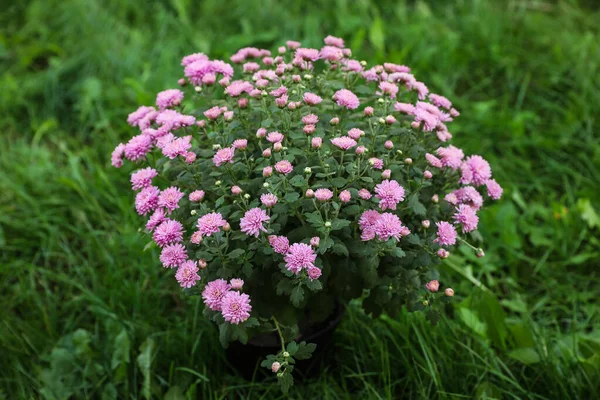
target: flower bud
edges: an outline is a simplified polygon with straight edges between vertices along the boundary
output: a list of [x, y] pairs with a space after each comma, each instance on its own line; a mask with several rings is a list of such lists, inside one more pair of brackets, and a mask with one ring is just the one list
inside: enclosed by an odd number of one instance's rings
[[250, 199], [250, 194], [246, 193], [245, 195], [244, 193], [244, 198], [246, 199]]
[[335, 117], [331, 119], [330, 122], [331, 125], [338, 125], [339, 123], [339, 118], [337, 117]]
[[381, 175], [382, 177], [382, 179], [389, 179], [391, 175], [391, 170], [389, 169], [387, 169], [383, 171]]
[[420, 123], [415, 121], [414, 120], [411, 124], [412, 128], [417, 129], [420, 127]]
[[320, 238], [318, 237], [314, 237], [310, 239], [310, 245], [314, 247], [318, 247], [320, 243]]
[[304, 79], [309, 80], [310, 80], [314, 77], [313, 76], [309, 74], [305, 74], [304, 77]]
[[392, 141], [391, 140], [387, 140], [384, 145], [386, 149], [390, 150], [393, 149], [394, 146]]
[[268, 166], [263, 168], [263, 177], [267, 177], [271, 176], [273, 172], [273, 168], [270, 166]]
[[273, 144], [273, 150], [277, 152], [280, 152], [282, 150], [283, 146], [281, 143], [282, 142], [277, 142]]
[[389, 125], [390, 125], [396, 122], [396, 118], [394, 116], [390, 115], [389, 115], [385, 117], [385, 123]]
[[196, 125], [200, 128], [204, 128], [206, 125], [206, 120], [200, 120], [196, 122]]
[[313, 148], [320, 148], [322, 145], [322, 138], [320, 137], [313, 137], [311, 143]]
[[437, 253], [437, 254], [440, 258], [445, 259], [449, 257], [450, 255], [450, 254], [447, 250], [443, 249], [439, 249]]
[[454, 295], [454, 290], [451, 288], [446, 288], [444, 292], [447, 297], [453, 297]]
[[221, 149], [221, 146], [218, 144], [213, 144], [212, 146], [213, 150], [217, 150]]
[[433, 175], [432, 174], [429, 170], [425, 170], [427, 171], [424, 171], [423, 175], [425, 179], [431, 179]]
[[432, 197], [432, 199], [431, 199], [433, 203], [438, 203], [439, 201], [439, 196], [436, 194], [435, 193]]
[[257, 130], [256, 135], [257, 138], [261, 138], [265, 137], [267, 132], [266, 128], [265, 128], [262, 127]]
[[378, 103], [382, 104], [386, 101], [382, 98], [379, 98], [377, 101]]
[[426, 308], [429, 304], [430, 303], [426, 300], [425, 300], [422, 302], [423, 306], [426, 306]]
[[308, 135], [312, 134], [315, 130], [316, 129], [315, 125], [309, 124], [310, 125], [305, 125], [303, 129], [304, 133]]
[[363, 146], [358, 146], [356, 149], [356, 155], [357, 153], [359, 155], [364, 153], [368, 150]]
[[263, 152], [263, 154], [262, 152], [263, 157], [268, 158], [270, 157], [272, 153], [271, 152], [271, 148], [266, 148]]
[[242, 98], [238, 99], [238, 106], [242, 109], [243, 109], [247, 108], [248, 104], [248, 98]]
[[427, 229], [428, 228], [430, 227], [430, 221], [428, 220], [423, 220], [421, 224], [422, 224], [423, 227]]
[[379, 118], [378, 121], [378, 123], [382, 125], [386, 123], [385, 119], [383, 118]]
[[[279, 370], [281, 366], [279, 362], [276, 361], [272, 363], [271, 369], [273, 373], [277, 373]], [[285, 51], [285, 48], [284, 49]]]
[[237, 195], [241, 194], [243, 191], [240, 187], [236, 185], [237, 186], [233, 186], [231, 189], [232, 194]]
[[292, 75], [292, 79], [295, 83], [299, 83], [301, 80], [301, 76], [299, 75]]
[[284, 353], [283, 351], [283, 357], [287, 358], [291, 356], [290, 355], [289, 352], [285, 351]]
[[405, 164], [410, 165], [414, 162], [413, 161], [411, 158], [407, 158], [404, 160]]
[[233, 120], [234, 112], [232, 111], [227, 111], [223, 114], [225, 122], [226, 121], [231, 121]]
[[185, 156], [185, 160], [187, 164], [191, 164], [195, 161], [197, 157], [195, 153], [193, 152], [187, 152]]
[[374, 110], [373, 107], [367, 106], [369, 107], [365, 107], [364, 111], [364, 115], [367, 116], [372, 116], [374, 114]]
[[361, 60], [360, 63], [362, 66], [366, 66], [367, 65], [367, 61], [363, 60]]
[[219, 180], [218, 179], [215, 183], [216, 186], [220, 186], [222, 182]]
[[481, 258], [485, 256], [484, 250], [481, 248], [477, 248], [476, 253], [475, 253], [478, 258]]
[[183, 78], [182, 78], [178, 80], [178, 84], [181, 86], [185, 86], [187, 83], [187, 81]]
[[229, 223], [225, 223], [224, 227], [223, 225], [223, 230], [225, 231], [229, 231], [231, 228]]
[[439, 289], [439, 281], [435, 280], [432, 280], [425, 285], [427, 289], [428, 290], [433, 293], [437, 292]]
[[309, 167], [305, 167], [304, 172], [306, 174], [310, 174], [312, 173], [312, 169]]
[[307, 198], [311, 198], [314, 197], [314, 191], [311, 189], [307, 189], [305, 195]]
[[398, 149], [397, 151], [396, 149], [396, 153], [399, 155], [402, 155], [403, 154], [402, 150]]
[[202, 87], [199, 86], [195, 86], [194, 88], [195, 92], [200, 93], [202, 91]]
[[330, 221], [326, 221], [325, 223], [325, 227], [330, 228], [332, 224], [331, 223]]
[[347, 190], [343, 190], [339, 195], [339, 199], [344, 203], [346, 203], [350, 201], [351, 199], [351, 193]]
[[291, 110], [295, 110], [297, 105], [296, 104], [295, 102], [290, 102], [288, 105], [288, 109]]
[[263, 185], [264, 188], [269, 188], [270, 186], [271, 185], [267, 182], [264, 182]]
[[190, 214], [193, 216], [195, 216], [197, 214], [197, 210], [191, 210]]
[[[278, 53], [280, 54], [284, 54], [286, 52], [286, 48], [285, 46], [282, 46], [278, 47]], [[275, 370], [274, 372], [276, 372]]]
[[199, 261], [198, 259], [198, 266], [202, 269], [206, 268], [207, 267], [207, 263], [204, 259], [200, 259]]

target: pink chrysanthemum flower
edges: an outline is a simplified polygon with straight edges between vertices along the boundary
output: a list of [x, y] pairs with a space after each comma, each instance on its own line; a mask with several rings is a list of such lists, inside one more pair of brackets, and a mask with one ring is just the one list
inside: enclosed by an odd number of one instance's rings
[[164, 109], [179, 105], [184, 98], [184, 94], [181, 90], [175, 89], [168, 89], [157, 94], [156, 103], [160, 110], [164, 110]]
[[452, 216], [456, 224], [461, 224], [463, 233], [471, 232], [477, 228], [479, 220], [475, 210], [471, 206], [464, 204], [458, 205], [457, 212]]
[[398, 102], [394, 104], [394, 109], [399, 112], [410, 115], [414, 114], [415, 110], [415, 106], [411, 104], [407, 103], [404, 103]]
[[176, 138], [164, 144], [162, 148], [162, 152], [167, 158], [173, 159], [179, 156], [187, 156], [188, 151], [191, 147], [191, 136], [182, 137]]
[[503, 193], [503, 189], [494, 179], [490, 179], [486, 181], [485, 180], [485, 184], [487, 189], [488, 196], [494, 200], [496, 200], [500, 199]]
[[184, 197], [184, 193], [180, 191], [178, 187], [169, 187], [161, 192], [158, 199], [158, 206], [164, 207], [171, 212], [179, 207], [179, 201]]
[[311, 144], [312, 148], [320, 148], [322, 145], [322, 138], [320, 137], [314, 137], [313, 139], [312, 137]]
[[242, 150], [246, 149], [247, 147], [248, 142], [247, 139], [236, 139], [238, 140], [234, 140], [233, 145], [232, 143], [233, 148], [237, 149]]
[[145, 215], [156, 208], [158, 204], [158, 199], [160, 191], [157, 187], [151, 186], [143, 189], [136, 195], [135, 204], [136, 210], [139, 215]]
[[401, 237], [406, 235], [410, 233], [408, 229], [403, 226], [399, 218], [395, 214], [389, 213], [384, 213], [379, 216], [374, 226], [375, 233], [380, 241], [385, 241], [393, 237], [397, 240], [400, 240]]
[[182, 288], [189, 288], [196, 285], [197, 281], [201, 279], [198, 272], [197, 262], [190, 260], [184, 262], [179, 266], [177, 271], [175, 275], [176, 279]]
[[341, 89], [336, 92], [333, 97], [333, 100], [335, 100], [338, 106], [346, 108], [352, 110], [356, 109], [360, 105], [360, 101], [356, 95], [350, 91], [346, 89]]
[[445, 108], [449, 110], [452, 108], [452, 103], [446, 98], [442, 96], [436, 94], [430, 93], [429, 96], [429, 100], [436, 106]]
[[462, 163], [462, 159], [464, 158], [464, 154], [462, 150], [451, 145], [447, 147], [441, 147], [436, 150], [437, 155], [441, 158], [441, 162], [443, 166], [448, 167], [454, 170], [458, 169]]
[[142, 189], [146, 187], [151, 186], [152, 179], [157, 176], [157, 171], [150, 167], [138, 170], [131, 175], [132, 190], [137, 190]]
[[274, 97], [279, 97], [283, 95], [287, 95], [288, 93], [288, 88], [282, 85], [276, 89], [272, 90], [269, 94]]
[[372, 196], [372, 194], [367, 189], [363, 188], [364, 189], [360, 189], [358, 192], [359, 197], [365, 200], [369, 200]]
[[245, 233], [250, 236], [258, 237], [261, 231], [264, 232], [268, 232], [262, 224], [270, 220], [270, 218], [264, 210], [260, 208], [256, 207], [251, 209], [247, 211], [240, 221], [240, 225], [241, 231]]
[[237, 290], [241, 290], [242, 289], [244, 284], [244, 280], [238, 278], [234, 278], [230, 280], [230, 283], [231, 289]]
[[275, 131], [274, 132], [270, 132], [268, 133], [266, 138], [268, 142], [275, 143], [282, 142], [284, 138], [284, 135], [279, 132]]
[[190, 240], [190, 242], [193, 244], [200, 244], [202, 240], [202, 233], [198, 231], [196, 231], [191, 235]]
[[260, 198], [262, 204], [269, 208], [273, 207], [277, 202], [278, 200], [277, 196], [271, 193], [265, 193], [267, 194], [262, 194]]
[[427, 153], [425, 156], [425, 157], [428, 162], [432, 167], [441, 168], [443, 167], [441, 160], [435, 156], [431, 154]]
[[295, 58], [298, 58], [307, 61], [313, 61], [313, 62], [319, 59], [319, 50], [315, 49], [307, 48], [298, 48], [295, 52]]
[[330, 200], [333, 196], [333, 192], [331, 190], [324, 188], [319, 188], [321, 189], [317, 189], [314, 193], [315, 198], [320, 201], [326, 201]]
[[341, 60], [344, 56], [342, 49], [332, 46], [325, 46], [320, 50], [319, 55], [320, 59], [329, 60], [327, 61], [333, 62]]
[[286, 254], [289, 248], [289, 241], [286, 237], [282, 236], [270, 235], [269, 238], [269, 243], [275, 252], [281, 254]]
[[353, 139], [347, 136], [341, 136], [343, 137], [338, 137], [331, 140], [331, 143], [337, 147], [343, 150], [347, 150], [357, 145], [357, 142]]
[[369, 158], [369, 162], [372, 166], [375, 169], [379, 170], [383, 169], [384, 164], [383, 160], [378, 158], [372, 157], [373, 158]]
[[176, 243], [164, 247], [159, 258], [161, 262], [165, 268], [175, 268], [187, 260], [187, 253], [185, 248], [181, 243]]
[[468, 182], [463, 182], [461, 178], [461, 183], [467, 184], [472, 183], [477, 186], [484, 185], [487, 180], [491, 178], [492, 174], [490, 166], [488, 162], [479, 155], [468, 156], [465, 162], [466, 166], [470, 169], [470, 174], [471, 180]]
[[230, 83], [225, 90], [227, 94], [233, 97], [237, 97], [244, 93], [248, 93], [254, 88], [251, 83], [241, 80], [237, 80]]
[[184, 66], [188, 65], [196, 61], [207, 61], [209, 58], [205, 54], [201, 53], [196, 53], [183, 57], [183, 58], [180, 65]]
[[199, 218], [197, 225], [199, 232], [201, 232], [202, 236], [210, 236], [211, 234], [219, 232], [220, 228], [225, 226], [227, 223], [227, 221], [223, 219], [222, 214], [214, 212], [205, 215]]
[[437, 238], [433, 242], [439, 243], [440, 246], [451, 246], [456, 244], [457, 233], [454, 227], [450, 223], [443, 221], [436, 223], [437, 228]]
[[483, 199], [480, 193], [474, 187], [470, 186], [465, 186], [453, 192], [456, 196], [459, 203], [466, 204], [470, 206], [476, 210], [480, 209], [483, 204]]
[[341, 38], [339, 38], [329, 35], [324, 39], [324, 42], [326, 45], [333, 46], [341, 48], [345, 47], [344, 46], [344, 40]]
[[344, 203], [346, 203], [350, 201], [351, 199], [351, 195], [350, 191], [346, 190], [343, 190], [339, 195], [339, 199]]
[[159, 247], [163, 247], [169, 244], [182, 242], [183, 238], [183, 225], [178, 221], [173, 220], [169, 219], [166, 219], [155, 228], [153, 235], [153, 239]]
[[247, 320], [250, 316], [252, 308], [248, 294], [241, 293], [234, 291], [230, 291], [223, 296], [221, 304], [221, 311], [225, 321], [236, 325]]
[[393, 83], [384, 81], [381, 81], [379, 85], [379, 89], [381, 90], [382, 94], [387, 94], [391, 98], [395, 98], [397, 94], [399, 89], [397, 85]]
[[192, 126], [195, 122], [195, 117], [187, 115], [184, 115], [174, 110], [167, 109], [160, 112], [156, 118], [157, 124], [164, 127], [169, 130], [178, 129], [184, 126]]
[[226, 163], [233, 163], [233, 159], [235, 150], [233, 147], [226, 147], [228, 148], [219, 149], [213, 157], [213, 163], [218, 167]]
[[146, 230], [147, 230], [151, 232], [152, 231], [160, 224], [165, 220], [166, 216], [164, 209], [160, 208], [159, 208], [154, 211], [154, 212], [149, 218], [147, 223], [146, 226]]
[[191, 192], [189, 196], [189, 200], [192, 202], [199, 202], [204, 198], [205, 194], [206, 193], [202, 190], [198, 190]]
[[431, 292], [437, 292], [439, 289], [439, 283], [437, 280], [434, 280], [430, 281], [425, 285], [428, 291], [429, 290]]
[[383, 180], [380, 184], [376, 185], [375, 189], [376, 197], [380, 199], [379, 205], [382, 210], [390, 209], [395, 210], [398, 203], [404, 200], [405, 192], [403, 187], [399, 185], [397, 181], [393, 180]]
[[320, 238], [317, 236], [310, 238], [310, 245], [314, 247], [318, 247], [320, 243]]
[[202, 293], [202, 295], [205, 305], [210, 309], [214, 311], [221, 311], [222, 300], [225, 295], [230, 292], [231, 287], [226, 280], [221, 279], [217, 279], [207, 283], [207, 284]]
[[285, 160], [281, 160], [275, 164], [275, 170], [280, 173], [287, 175], [293, 171], [293, 167], [291, 163], [289, 161]]
[[124, 148], [125, 157], [131, 161], [137, 161], [145, 157], [148, 152], [152, 149], [152, 138], [144, 134], [140, 134], [131, 138]]
[[316, 125], [318, 122], [318, 116], [314, 114], [309, 114], [303, 117], [302, 118], [302, 122], [307, 125]]
[[205, 111], [204, 114], [209, 120], [216, 120], [222, 113], [222, 111], [220, 107], [219, 106], [215, 106]]
[[359, 220], [359, 225], [361, 232], [361, 239], [364, 241], [372, 240], [376, 236], [376, 231], [375, 227], [380, 216], [379, 212], [375, 210], [366, 210], [361, 216]]
[[127, 119], [127, 123], [132, 126], [138, 126], [140, 121], [148, 114], [156, 111], [154, 107], [142, 106], [140, 106], [137, 110], [129, 114]]
[[321, 269], [315, 266], [309, 266], [307, 269], [307, 274], [310, 280], [312, 281], [318, 279], [322, 274], [322, 273]]
[[303, 268], [307, 268], [313, 266], [316, 259], [316, 254], [311, 246], [303, 243], [295, 243], [290, 246], [287, 253], [284, 257], [284, 261], [286, 262], [286, 268], [293, 273], [298, 274]]
[[125, 145], [121, 143], [117, 145], [111, 155], [111, 163], [115, 168], [119, 168], [122, 167], [123, 163], [123, 157], [125, 149]]

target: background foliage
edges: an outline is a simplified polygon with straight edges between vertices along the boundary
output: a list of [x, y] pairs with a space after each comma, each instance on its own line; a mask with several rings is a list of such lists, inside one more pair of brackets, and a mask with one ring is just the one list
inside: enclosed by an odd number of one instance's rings
[[229, 1], [35, 0], [5, 4], [0, 15], [0, 284], [0, 398], [240, 398], [278, 398], [277, 386], [245, 381], [229, 372], [214, 328], [197, 314], [201, 304], [183, 297], [174, 279], [158, 265], [156, 253], [139, 251], [147, 241], [137, 232], [142, 221], [134, 214], [125, 172], [109, 168], [109, 152], [120, 139], [130, 136], [124, 119], [139, 104], [151, 104], [157, 91], [175, 86], [181, 56], [198, 50], [220, 58], [243, 46], [271, 47], [288, 38], [316, 47], [327, 33], [343, 37], [358, 56], [373, 62], [406, 63], [434, 91], [451, 98], [463, 115], [452, 124], [456, 144], [489, 158], [496, 178], [506, 189], [504, 200], [482, 213], [481, 232], [487, 239], [486, 258], [476, 260], [468, 250], [452, 256], [442, 269], [443, 281], [453, 286], [458, 295], [454, 307], [434, 329], [418, 314], [372, 321], [355, 307], [350, 307], [337, 334], [333, 361], [319, 377], [295, 388], [292, 396], [328, 398], [591, 398], [600, 380], [600, 320], [598, 305], [600, 154], [598, 119], [600, 112], [600, 13], [592, 1], [386, 1], [376, 0], [316, 2], [261, 0]]

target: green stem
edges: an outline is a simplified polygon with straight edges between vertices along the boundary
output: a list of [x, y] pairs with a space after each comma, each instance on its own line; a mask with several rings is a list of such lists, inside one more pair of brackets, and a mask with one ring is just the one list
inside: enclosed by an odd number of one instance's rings
[[280, 328], [279, 324], [277, 320], [274, 316], [272, 316], [272, 320], [273, 320], [279, 336], [281, 342], [282, 352], [285, 352], [285, 342]]

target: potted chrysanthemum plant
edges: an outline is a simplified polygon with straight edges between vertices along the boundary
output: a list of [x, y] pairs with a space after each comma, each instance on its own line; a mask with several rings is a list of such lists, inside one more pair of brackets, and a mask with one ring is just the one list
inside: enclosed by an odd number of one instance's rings
[[438, 319], [440, 307], [454, 295], [452, 288], [439, 284], [436, 268], [458, 242], [470, 245], [479, 257], [484, 251], [471, 245], [484, 199], [500, 199], [503, 190], [494, 179], [489, 165], [479, 154], [466, 157], [461, 149], [448, 144], [452, 136], [447, 124], [460, 115], [447, 98], [431, 92], [406, 66], [389, 63], [369, 67], [366, 62], [354, 60], [342, 39], [328, 36], [322, 49], [307, 48], [290, 40], [273, 55], [268, 49], [243, 48], [230, 57], [231, 64], [196, 52], [183, 58], [180, 88], [159, 92], [154, 106], [142, 106], [128, 116], [128, 123], [140, 131], [126, 143], [118, 145], [112, 155], [112, 165], [122, 167], [124, 157], [138, 168], [130, 175], [137, 213], [146, 218], [145, 232], [160, 250], [160, 263], [190, 295], [202, 295], [205, 316], [217, 323], [222, 344], [274, 342], [276, 350], [261, 363], [275, 374], [284, 391], [292, 384], [292, 372], [298, 360], [309, 358], [316, 347], [305, 339], [315, 338], [315, 325], [331, 330], [330, 320], [339, 320], [340, 311], [352, 299], [360, 298], [362, 307], [374, 317], [384, 312], [393, 313], [403, 307], [411, 311], [422, 310], [433, 323]]

